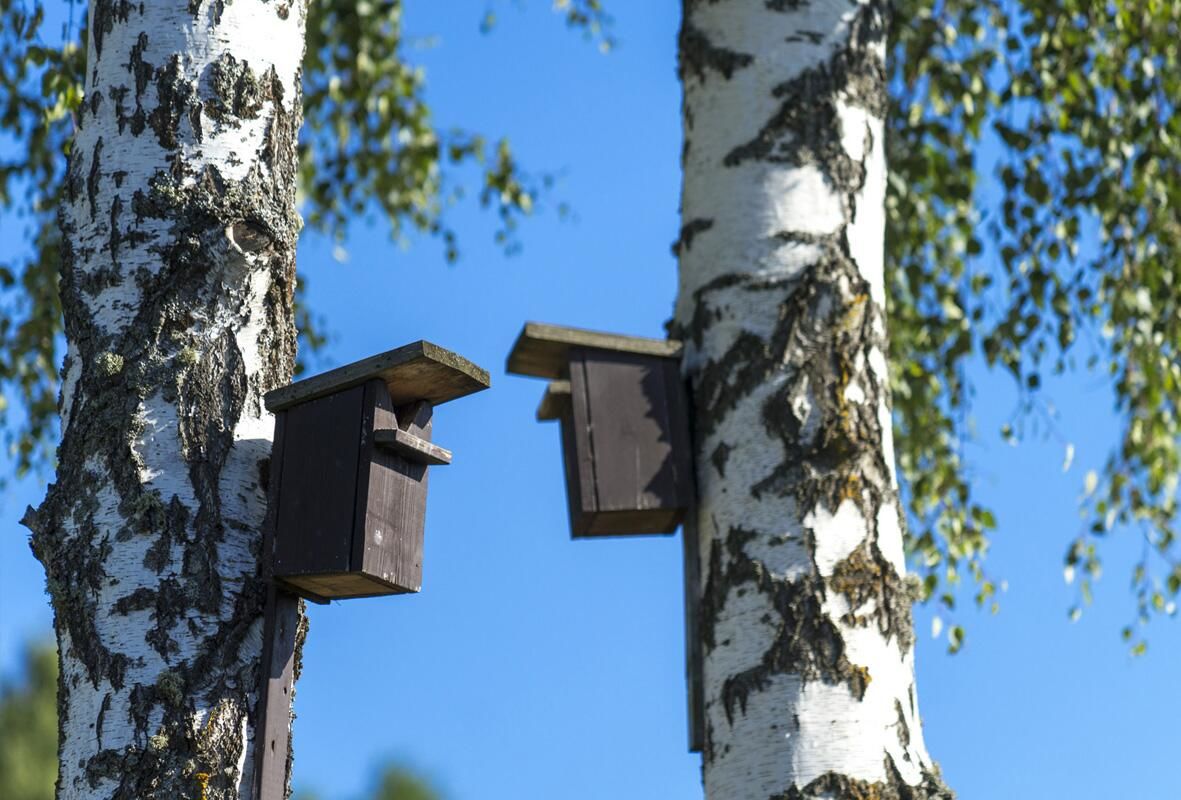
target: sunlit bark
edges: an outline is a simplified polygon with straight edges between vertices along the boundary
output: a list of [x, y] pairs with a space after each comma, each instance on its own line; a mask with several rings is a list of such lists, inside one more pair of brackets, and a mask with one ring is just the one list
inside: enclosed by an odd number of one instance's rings
[[253, 757], [252, 727], [261, 644], [260, 536], [272, 423], [262, 404], [263, 393], [289, 380], [296, 345], [292, 314], [295, 248], [300, 222], [295, 210], [296, 138], [301, 118], [300, 72], [306, 10], [302, 0], [96, 0], [90, 4], [85, 102], [78, 116], [60, 220], [64, 244], [61, 289], [68, 343], [61, 402], [63, 436], [56, 479], [41, 507], [26, 516], [35, 553], [45, 566], [61, 654], [59, 798], [250, 798]]

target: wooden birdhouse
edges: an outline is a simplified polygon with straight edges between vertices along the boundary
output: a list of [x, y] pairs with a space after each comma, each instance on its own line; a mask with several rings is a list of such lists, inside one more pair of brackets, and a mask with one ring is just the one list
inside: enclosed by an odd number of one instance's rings
[[551, 379], [537, 413], [538, 419], [560, 421], [572, 536], [577, 537], [674, 532], [692, 502], [693, 480], [686, 396], [679, 369], [681, 349], [679, 342], [601, 333], [572, 328], [527, 323], [508, 358], [508, 372]]
[[424, 527], [428, 466], [449, 464], [452, 453], [431, 442], [433, 406], [488, 388], [489, 373], [454, 353], [423, 340], [274, 390], [265, 396], [266, 408], [276, 414], [276, 431], [271, 463], [272, 577], [287, 590], [315, 601], [415, 592], [421, 588]]

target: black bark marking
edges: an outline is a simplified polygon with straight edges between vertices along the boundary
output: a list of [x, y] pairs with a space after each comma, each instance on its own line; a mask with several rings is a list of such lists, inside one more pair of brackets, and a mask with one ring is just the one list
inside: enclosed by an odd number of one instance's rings
[[[909, 649], [914, 642], [910, 594], [905, 580], [883, 556], [876, 544], [867, 539], [835, 567], [828, 584], [848, 599], [850, 610], [841, 620], [851, 627], [865, 627], [875, 621], [883, 637], [896, 636], [903, 650]], [[859, 613], [868, 606], [867, 613]]]
[[[189, 523], [190, 515], [189, 509], [174, 494], [168, 506], [161, 523], [151, 526], [145, 533], [157, 532], [156, 540], [145, 553], [143, 563], [145, 567], [152, 570], [157, 574], [161, 574], [171, 563], [173, 542], [183, 539]], [[148, 495], [158, 503], [159, 499], [155, 492]]]
[[725, 466], [732, 448], [724, 442], [720, 442], [713, 452], [710, 459], [720, 477], [724, 478], [725, 474]]
[[897, 716], [896, 729], [899, 741], [904, 751], [908, 751], [911, 739], [909, 727], [904, 710], [900, 701], [895, 700], [895, 708]]
[[218, 123], [240, 125], [240, 121], [257, 119], [262, 110], [265, 102], [274, 100], [274, 86], [279, 86], [281, 95], [281, 84], [273, 67], [260, 78], [250, 68], [248, 61], [236, 59], [227, 52], [207, 68], [210, 97], [204, 101], [204, 112]]
[[105, 35], [111, 33], [114, 29], [116, 22], [123, 23], [127, 22], [135, 5], [128, 0], [94, 0], [91, 5], [91, 26], [95, 47], [96, 55], [101, 58]]
[[109, 711], [111, 703], [111, 694], [105, 692], [95, 724], [96, 741], [98, 749], [102, 749], [102, 739], [106, 713]]
[[97, 198], [101, 177], [101, 160], [103, 148], [103, 139], [99, 136], [92, 151], [91, 164], [86, 183], [88, 201], [91, 220], [96, 219], [98, 212]]
[[779, 109], [762, 127], [754, 139], [733, 149], [725, 159], [726, 166], [736, 166], [750, 160], [798, 165], [813, 164], [823, 171], [833, 187], [843, 193], [863, 180], [864, 166], [847, 156], [842, 143], [838, 102], [861, 107], [878, 119], [884, 119], [888, 104], [885, 80], [885, 66], [875, 52], [875, 46], [883, 42], [887, 31], [885, 3], [880, 0], [861, 6], [850, 27], [850, 34], [845, 46], [837, 49], [827, 62], [775, 87], [772, 95], [779, 103]]
[[[151, 82], [155, 72], [153, 65], [146, 61], [143, 56], [149, 46], [149, 38], [146, 32], [141, 32], [137, 38], [136, 44], [132, 46], [129, 55], [128, 70], [134, 78], [135, 86], [135, 99], [138, 107], [142, 106], [143, 96]], [[126, 92], [126, 87], [122, 87], [122, 91]]]
[[714, 221], [710, 219], [696, 219], [687, 223], [682, 226], [678, 240], [672, 246], [673, 255], [677, 256], [690, 250], [693, 242], [697, 235], [710, 229], [714, 226]]
[[[195, 84], [184, 75], [180, 55], [173, 54], [166, 66], [155, 71], [153, 78], [157, 91], [158, 105], [147, 117], [147, 123], [153, 129], [161, 146], [168, 150], [175, 150], [179, 144], [181, 120], [187, 116], [192, 120], [192, 113], [196, 92]], [[199, 141], [201, 140], [199, 119], [194, 126], [194, 133]]]
[[[702, 353], [718, 320], [732, 321], [731, 299], [746, 293], [779, 320], [770, 336], [727, 332], [726, 351], [694, 365], [691, 377], [698, 442], [710, 441], [715, 452], [699, 452], [700, 481], [719, 480], [727, 463], [747, 455], [711, 439], [734, 409], [764, 387], [775, 387], [762, 402], [760, 419], [770, 441], [783, 448], [784, 458], [750, 489], [757, 499], [782, 499], [785, 512], [802, 521], [821, 508], [831, 513], [851, 501], [867, 525], [867, 538], [826, 577], [815, 567], [816, 533], [797, 522], [795, 544], [814, 556], [811, 571], [791, 580], [774, 575], [748, 553], [750, 542], [782, 544], [782, 532], [732, 528], [716, 532], [707, 557], [699, 627], [707, 656], [717, 647], [716, 634], [727, 598], [742, 591], [757, 591], [775, 611], [764, 621], [775, 626], [758, 666], [723, 678], [718, 701], [732, 724], [750, 698], [780, 673], [847, 687], [854, 698], [862, 698], [872, 677], [866, 667], [849, 661], [843, 633], [847, 626], [875, 625], [905, 651], [913, 641], [909, 587], [878, 547], [877, 519], [884, 505], [899, 506], [883, 451], [879, 408], [889, 400], [887, 384], [870, 368], [871, 355], [887, 353], [883, 313], [851, 252], [847, 232], [854, 219], [869, 165], [844, 151], [846, 135], [864, 135], [866, 155], [874, 151], [870, 131], [843, 131], [839, 106], [853, 105], [882, 120], [886, 109], [885, 67], [877, 53], [884, 41], [889, 7], [881, 0], [856, 6], [847, 37], [824, 62], [772, 88], [774, 110], [752, 138], [730, 149], [722, 165], [733, 169], [749, 163], [815, 167], [838, 198], [844, 224], [830, 235], [785, 231], [764, 243], [772, 248], [796, 244], [815, 250], [814, 262], [789, 277], [764, 277], [756, 265], [740, 265], [695, 290], [674, 332]], [[858, 800], [914, 800], [952, 797], [935, 774], [916, 787], [906, 786], [890, 762], [887, 781], [872, 785], [832, 773], [773, 800], [837, 797]], [[690, 12], [708, 0], [686, 1], [682, 42], [695, 50], [681, 56], [681, 75], [691, 93], [699, 82], [723, 80], [741, 66], [701, 62]], [[849, 600], [850, 613], [842, 620], [831, 619], [822, 606], [835, 591]], [[705, 730], [705, 768], [718, 757], [723, 725]], [[788, 13], [808, 5], [802, 0], [764, 0], [767, 9]], [[686, 148], [691, 146], [694, 119], [685, 103]], [[803, 41], [817, 41], [815, 31], [798, 31]], [[711, 459], [717, 472], [703, 467]], [[690, 248], [677, 247], [682, 258]]]
[[855, 697], [862, 698], [871, 678], [867, 670], [848, 661], [844, 640], [838, 628], [823, 610], [827, 590], [824, 580], [816, 572], [790, 581], [772, 575], [762, 563], [746, 554], [745, 545], [761, 535], [753, 531], [733, 527], [725, 536], [725, 547], [716, 538], [712, 543], [706, 584], [702, 594], [699, 632], [708, 651], [717, 647], [716, 630], [731, 592], [749, 587], [766, 596], [778, 617], [774, 622], [775, 634], [759, 665], [727, 678], [722, 689], [722, 700], [729, 722], [733, 724], [735, 710], [740, 708], [745, 714], [747, 699], [751, 693], [765, 688], [774, 675], [791, 674], [836, 685], [846, 684]]
[[132, 612], [148, 609], [155, 605], [158, 592], [144, 587], [140, 587], [131, 593], [120, 598], [115, 602], [112, 608], [113, 613], [126, 616]]
[[750, 65], [754, 60], [753, 56], [714, 45], [705, 33], [693, 25], [686, 19], [681, 26], [679, 38], [679, 74], [682, 81], [686, 81], [690, 75], [703, 81], [710, 70], [716, 71], [729, 81], [736, 71]]
[[878, 782], [870, 782], [853, 778], [836, 772], [828, 772], [815, 779], [802, 788], [794, 786], [786, 792], [772, 796], [769, 800], [829, 800], [835, 798], [842, 800], [955, 800], [955, 794], [944, 786], [938, 767], [931, 771], [924, 770], [919, 784], [911, 785], [905, 782], [892, 757], [887, 756], [885, 760], [886, 780]]
[[[245, 413], [261, 414], [263, 392], [289, 381], [296, 351], [292, 309], [295, 247], [300, 221], [295, 211], [296, 142], [301, 116], [299, 91], [285, 110], [280, 78], [272, 69], [251, 83], [238, 81], [228, 109], [258, 117], [257, 98], [276, 100], [267, 113], [267, 137], [260, 151], [242, 156], [265, 163], [240, 180], [227, 180], [214, 168], [196, 174], [177, 153], [147, 188], [113, 199], [109, 208], [96, 208], [103, 167], [120, 188], [128, 172], [118, 169], [115, 144], [109, 140], [99, 168], [92, 145], [73, 150], [59, 222], [63, 234], [61, 288], [66, 333], [82, 369], [71, 393], [75, 423], [63, 432], [57, 477], [40, 508], [26, 515], [33, 551], [45, 566], [59, 641], [71, 640], [72, 671], [59, 681], [59, 725], [64, 725], [80, 691], [127, 691], [134, 742], [126, 748], [106, 749], [64, 771], [81, 779], [58, 787], [64, 797], [102, 785], [102, 795], [127, 800], [200, 797], [206, 800], [236, 799], [244, 728], [250, 716], [258, 671], [256, 641], [265, 588], [257, 574], [222, 582], [218, 554], [232, 536], [234, 548], [258, 551], [260, 533], [224, 510], [217, 489], [234, 446], [233, 430]], [[150, 126], [163, 147], [175, 150], [188, 135], [187, 120], [199, 145], [205, 105], [179, 54], [155, 53], [159, 67], [147, 62], [148, 38], [142, 34], [129, 52], [127, 86], [103, 86], [119, 129], [138, 136]], [[130, 656], [104, 648], [99, 633], [97, 600], [113, 550], [138, 537], [151, 537], [144, 561], [149, 580], [125, 581], [114, 613], [151, 612], [146, 642], [170, 662], [165, 673], [132, 683]], [[140, 403], [160, 399], [176, 404], [190, 480], [199, 495], [194, 509], [143, 486], [136, 448], [143, 434]], [[261, 270], [269, 279], [259, 343], [262, 371], [248, 375], [233, 332], [208, 329], [208, 322], [246, 314], [254, 278]], [[130, 323], [114, 334], [96, 326], [88, 295], [112, 282], [133, 283], [141, 295]], [[103, 38], [137, 6], [112, 0], [97, 0], [92, 9], [97, 54]], [[152, 247], [160, 269], [130, 271], [130, 246]], [[109, 517], [112, 497], [123, 524], [99, 527], [100, 510]], [[237, 226], [247, 254], [230, 246], [225, 230]], [[158, 222], [147, 235], [139, 225], [147, 218]], [[97, 228], [103, 248], [90, 250]], [[199, 725], [197, 709], [214, 709]]]
[[87, 519], [87, 512], [94, 513], [90, 503], [79, 503], [82, 519], [87, 520], [70, 536], [51, 540], [47, 534], [48, 520], [38, 512], [29, 508], [20, 522], [33, 532], [30, 542], [34, 554], [47, 568], [47, 589], [55, 614], [55, 625], [69, 633], [71, 644], [70, 654], [85, 667], [88, 677], [96, 690], [105, 679], [117, 690], [123, 687], [129, 659], [121, 653], [112, 653], [101, 641], [96, 624], [98, 596], [106, 576], [104, 562], [111, 550], [110, 537], [100, 533], [97, 527]]
[[787, 37], [786, 41], [790, 43], [794, 43], [806, 41], [811, 44], [817, 45], [824, 41], [825, 36], [824, 32], [818, 31], [801, 31], [797, 34]]

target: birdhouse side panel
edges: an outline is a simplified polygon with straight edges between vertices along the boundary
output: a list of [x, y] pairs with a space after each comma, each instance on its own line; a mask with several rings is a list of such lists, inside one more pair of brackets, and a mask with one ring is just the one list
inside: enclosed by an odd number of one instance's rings
[[690, 419], [690, 404], [685, 382], [681, 372], [680, 359], [666, 357], [663, 361], [672, 467], [674, 476], [675, 508], [683, 514], [694, 504], [696, 492], [696, 478], [693, 466], [693, 446]]
[[360, 448], [363, 387], [355, 387], [296, 406], [286, 410], [281, 487], [279, 491], [274, 561], [275, 577], [344, 572], [349, 570]]
[[599, 510], [590, 413], [586, 388], [586, 371], [584, 361], [579, 355], [571, 355], [568, 368], [571, 390], [569, 401], [560, 417], [567, 482], [567, 490], [572, 536], [577, 537], [591, 534], [595, 516]]
[[585, 427], [581, 427], [583, 444], [580, 450], [574, 418], [573, 405], [568, 396], [562, 404], [558, 417], [562, 442], [562, 453], [569, 517], [572, 536], [576, 537], [586, 535], [596, 512], [593, 488], [593, 472], [587, 450], [589, 441]]

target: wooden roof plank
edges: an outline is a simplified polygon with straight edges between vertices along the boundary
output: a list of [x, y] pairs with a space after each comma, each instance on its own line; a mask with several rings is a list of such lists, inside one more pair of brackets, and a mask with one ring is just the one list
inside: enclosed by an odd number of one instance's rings
[[562, 411], [571, 401], [571, 389], [569, 380], [556, 380], [549, 383], [536, 412], [536, 420], [541, 421], [548, 421], [560, 419]]
[[568, 378], [567, 351], [577, 346], [669, 358], [679, 358], [683, 347], [680, 341], [620, 335], [576, 328], [529, 322], [524, 327], [508, 357], [507, 369], [509, 373], [552, 379]]
[[275, 412], [364, 383], [374, 378], [385, 380], [394, 405], [404, 405], [421, 399], [436, 405], [490, 388], [490, 373], [455, 353], [425, 340], [421, 340], [296, 382], [267, 393], [264, 398], [267, 410]]

